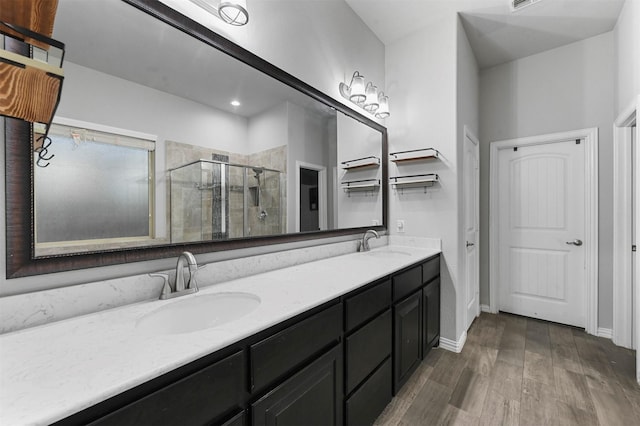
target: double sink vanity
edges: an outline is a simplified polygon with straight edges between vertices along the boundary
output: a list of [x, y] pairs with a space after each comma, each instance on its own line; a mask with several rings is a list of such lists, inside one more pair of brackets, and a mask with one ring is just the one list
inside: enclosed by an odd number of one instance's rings
[[[85, 424], [108, 425], [139, 424], [226, 424], [230, 425], [293, 424], [371, 424], [410, 376], [432, 346], [438, 345], [440, 309], [440, 249], [389, 245], [358, 253], [346, 254], [305, 263], [201, 288], [197, 293], [169, 299], [142, 302], [1, 335], [0, 424]], [[214, 263], [198, 274], [216, 274]]]

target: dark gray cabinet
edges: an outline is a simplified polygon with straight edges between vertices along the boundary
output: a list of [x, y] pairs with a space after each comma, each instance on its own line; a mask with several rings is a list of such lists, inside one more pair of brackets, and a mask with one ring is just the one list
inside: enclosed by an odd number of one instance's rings
[[423, 292], [423, 338], [422, 359], [426, 356], [432, 347], [437, 345], [440, 332], [440, 278], [438, 277], [433, 280], [424, 287]]
[[372, 425], [377, 418], [392, 399], [392, 364], [391, 359], [389, 356], [378, 369], [346, 400], [345, 407], [345, 424], [353, 426]]
[[397, 393], [421, 362], [422, 322], [422, 292], [419, 290], [410, 296], [402, 301], [395, 304], [394, 308], [394, 394]]
[[337, 425], [342, 424], [342, 370], [341, 366], [342, 354], [342, 346], [337, 346], [310, 364], [292, 377], [276, 387], [253, 404], [251, 408], [254, 426], [290, 426], [307, 425], [312, 426]]
[[263, 389], [284, 375], [311, 360], [325, 348], [335, 344], [339, 341], [342, 331], [342, 304], [337, 304], [322, 311], [258, 342], [249, 346], [251, 390], [257, 392]]
[[171, 425], [178, 424], [239, 426], [260, 425], [330, 425], [334, 424], [371, 425], [417, 367], [432, 346], [438, 344], [440, 323], [440, 259], [438, 255], [347, 294], [168, 373], [62, 420], [57, 424], [132, 425], [144, 424]]
[[345, 424], [350, 425], [371, 425], [392, 399], [392, 373], [391, 364], [392, 342], [391, 279], [387, 279], [370, 286], [363, 291], [345, 299], [345, 398]]
[[438, 344], [440, 331], [440, 255], [436, 255], [420, 265], [409, 268], [393, 277], [394, 347], [393, 361], [394, 365], [394, 395], [401, 388], [418, 366], [432, 347]]
[[245, 376], [245, 360], [243, 352], [238, 352], [215, 363], [172, 384], [162, 388], [95, 421], [89, 424], [102, 426], [111, 425], [117, 426], [132, 425], [152, 425], [205, 424], [222, 419], [233, 411], [239, 409], [243, 399]]

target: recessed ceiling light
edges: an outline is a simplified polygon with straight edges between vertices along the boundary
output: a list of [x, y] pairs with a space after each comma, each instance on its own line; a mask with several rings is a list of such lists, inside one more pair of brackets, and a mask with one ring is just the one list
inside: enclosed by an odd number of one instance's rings
[[237, 100], [232, 100], [230, 103], [232, 106], [237, 107], [241, 105], [241, 103]]

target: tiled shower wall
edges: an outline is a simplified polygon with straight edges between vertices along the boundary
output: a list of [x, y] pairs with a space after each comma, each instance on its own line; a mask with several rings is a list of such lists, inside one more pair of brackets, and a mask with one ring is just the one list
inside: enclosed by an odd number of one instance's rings
[[[286, 145], [248, 155], [239, 154], [176, 142], [166, 141], [166, 166], [167, 170], [202, 159], [212, 159], [214, 154], [227, 157], [229, 163], [268, 168], [283, 171], [279, 173], [265, 171], [260, 176], [259, 206], [254, 203], [248, 193], [245, 197], [243, 177], [245, 169], [238, 167], [229, 167], [229, 190], [228, 195], [229, 205], [228, 238], [235, 238], [280, 234], [286, 229]], [[177, 189], [172, 193], [167, 173], [167, 198], [168, 202], [167, 223], [171, 223], [172, 242], [196, 241], [213, 239], [213, 191], [203, 191], [187, 186]], [[210, 179], [209, 174], [203, 172], [199, 166], [194, 165], [191, 170], [185, 171], [184, 179], [191, 182], [201, 182], [204, 177]], [[246, 171], [248, 187], [256, 187], [258, 182], [252, 169]], [[243, 215], [245, 199], [248, 204], [247, 218]], [[266, 213], [266, 217], [260, 219], [260, 213], [263, 209]]]
[[[286, 162], [287, 154], [286, 145], [254, 153], [249, 155], [249, 164], [256, 166], [282, 171], [282, 173], [264, 171], [260, 176], [260, 206], [256, 206], [254, 202], [249, 202], [247, 222], [249, 234], [245, 236], [254, 236], [275, 235], [284, 233], [286, 229], [286, 205], [287, 201], [286, 190]], [[253, 176], [252, 170], [249, 170], [249, 186], [255, 186], [258, 182]], [[260, 214], [264, 210], [267, 216], [262, 219]]]

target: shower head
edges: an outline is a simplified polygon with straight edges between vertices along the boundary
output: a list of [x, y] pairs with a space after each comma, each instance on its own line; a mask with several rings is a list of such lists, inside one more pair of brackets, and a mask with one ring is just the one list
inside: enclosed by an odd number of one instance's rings
[[253, 172], [254, 170], [255, 176], [253, 176], [257, 179], [259, 179], [259, 177], [264, 171], [264, 169], [262, 168], [252, 168]]

